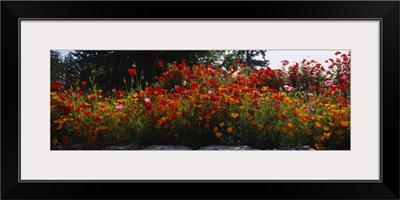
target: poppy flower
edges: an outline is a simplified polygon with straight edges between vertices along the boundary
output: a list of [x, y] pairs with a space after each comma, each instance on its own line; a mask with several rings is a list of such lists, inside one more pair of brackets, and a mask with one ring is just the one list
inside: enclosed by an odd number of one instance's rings
[[289, 61], [287, 60], [283, 60], [280, 62], [284, 65], [288, 65], [289, 63]]
[[116, 94], [116, 98], [118, 99], [124, 96], [125, 92], [123, 91], [118, 91]]
[[216, 137], [220, 138], [222, 135], [222, 133], [221, 132], [217, 132], [216, 135]]
[[81, 83], [84, 87], [85, 85], [86, 87], [87, 83], [86, 81], [82, 81]]
[[232, 126], [231, 128], [230, 126], [227, 130], [227, 132], [231, 133], [233, 130]]
[[339, 51], [335, 52], [335, 54], [336, 56], [342, 53]]
[[191, 83], [191, 87], [194, 91], [195, 90], [199, 89], [199, 84], [197, 82], [193, 82]]
[[92, 136], [90, 139], [90, 143], [93, 144], [95, 144], [97, 141], [97, 137], [96, 136]]
[[338, 87], [339, 86], [333, 84], [331, 85], [330, 86], [331, 91], [333, 91], [337, 89]]
[[63, 145], [67, 145], [71, 143], [70, 142], [67, 138], [67, 137], [64, 136], [62, 139]]
[[163, 60], [162, 62], [161, 60], [157, 63], [158, 67], [162, 67], [163, 65]]
[[58, 90], [62, 88], [62, 85], [57, 81], [56, 81], [52, 83], [52, 88]]
[[129, 74], [132, 76], [136, 75], [137, 73], [135, 69], [133, 68], [129, 68], [131, 69], [128, 69]]
[[78, 90], [77, 92], [76, 90], [76, 94], [80, 96], [83, 96], [83, 94], [82, 90]]

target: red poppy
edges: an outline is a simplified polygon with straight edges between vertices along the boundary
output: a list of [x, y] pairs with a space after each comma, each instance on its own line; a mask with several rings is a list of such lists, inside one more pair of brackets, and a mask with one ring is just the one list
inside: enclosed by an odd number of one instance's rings
[[52, 83], [52, 88], [54, 89], [58, 89], [58, 90], [62, 88], [62, 85], [57, 81], [56, 81]]
[[347, 91], [346, 90], [346, 86], [343, 84], [340, 85], [340, 90], [343, 92]]
[[67, 138], [67, 137], [64, 136], [62, 139], [63, 144], [66, 145], [70, 144], [70, 142]]
[[338, 51], [334, 53], [336, 54], [334, 55], [337, 55], [342, 54], [340, 53], [342, 52]]
[[318, 88], [316, 86], [312, 86], [310, 89], [313, 91], [314, 91]]
[[161, 60], [157, 63], [158, 67], [162, 67], [163, 65], [163, 60], [162, 62]]
[[197, 90], [199, 88], [199, 84], [196, 82], [192, 82], [191, 84], [191, 88], [195, 90]]
[[171, 119], [176, 119], [176, 115], [175, 114], [171, 114]]
[[185, 90], [185, 88], [181, 86], [179, 86], [174, 90], [177, 92], [183, 93]]
[[80, 96], [82, 96], [84, 93], [80, 90], [76, 91], [76, 95], [77, 94]]
[[289, 63], [289, 61], [287, 60], [283, 60], [280, 62], [284, 65], [288, 65]]
[[154, 95], [154, 90], [152, 86], [150, 86], [146, 88], [146, 90], [149, 95]]
[[86, 87], [87, 83], [86, 81], [82, 81], [81, 83], [84, 87], [85, 85]]
[[136, 75], [137, 73], [135, 69], [131, 68], [129, 69], [128, 70], [129, 74], [132, 76]]
[[123, 91], [118, 91], [116, 95], [117, 100], [118, 99], [122, 97], [123, 95], [124, 97], [125, 92]]
[[236, 64], [240, 64], [241, 61], [240, 60], [236, 60]]
[[93, 144], [95, 144], [97, 141], [97, 137], [96, 136], [92, 136], [90, 139], [90, 143]]
[[278, 92], [279, 94], [279, 91], [275, 89], [271, 89], [270, 91], [277, 94]]

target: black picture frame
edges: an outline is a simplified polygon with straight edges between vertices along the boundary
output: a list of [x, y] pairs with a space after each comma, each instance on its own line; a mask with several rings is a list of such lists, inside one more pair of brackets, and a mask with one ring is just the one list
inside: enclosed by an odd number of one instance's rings
[[[111, 199], [132, 198], [139, 199], [206, 199], [210, 198], [225, 199], [382, 199], [399, 199], [399, 54], [399, 13], [400, 3], [396, 1], [258, 1], [249, 2], [239, 1], [204, 2], [174, 1], [170, 2], [162, 1], [157, 2], [121, 1], [117, 2], [99, 1], [69, 1], [1, 1], [1, 97], [1, 150], [1, 199]], [[19, 99], [17, 78], [19, 63], [19, 22], [20, 18], [29, 19], [108, 19], [112, 18], [147, 19], [256, 19], [337, 19], [341, 20], [356, 19], [380, 19], [382, 23], [381, 28], [381, 56], [383, 60], [381, 64], [381, 135], [382, 155], [381, 160], [382, 180], [378, 182], [291, 182], [283, 181], [267, 182], [241, 181], [237, 182], [221, 181], [187, 181], [175, 182], [165, 181], [129, 182], [108, 182], [104, 183], [88, 182], [62, 182], [52, 183], [26, 182], [22, 183], [18, 181], [19, 145], [18, 137]], [[238, 8], [235, 12], [226, 8], [227, 3], [231, 7]], [[217, 12], [205, 12], [211, 8]]]

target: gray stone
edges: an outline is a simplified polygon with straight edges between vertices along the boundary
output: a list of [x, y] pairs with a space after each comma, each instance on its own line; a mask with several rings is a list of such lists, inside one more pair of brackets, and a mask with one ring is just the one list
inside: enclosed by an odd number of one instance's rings
[[289, 147], [285, 148], [275, 149], [273, 150], [309, 150], [311, 151], [316, 150], [308, 146], [300, 146], [298, 147]]
[[112, 146], [106, 147], [106, 150], [127, 150], [130, 148], [127, 146], [122, 146], [114, 145]]
[[107, 150], [136, 150], [140, 148], [136, 145], [113, 145], [108, 147], [104, 148]]
[[199, 150], [261, 150], [259, 149], [254, 148], [247, 146], [233, 146], [217, 145], [213, 145], [209, 146], [205, 146], [198, 149]]
[[143, 150], [193, 150], [190, 148], [185, 146], [179, 145], [153, 145], [148, 147], [147, 147]]

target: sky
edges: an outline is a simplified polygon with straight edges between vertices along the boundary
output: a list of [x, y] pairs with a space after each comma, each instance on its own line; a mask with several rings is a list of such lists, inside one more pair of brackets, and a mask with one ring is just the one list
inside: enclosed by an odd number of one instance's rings
[[[336, 58], [336, 56], [334, 55], [336, 51], [341, 51], [342, 53], [346, 52], [347, 54], [348, 50], [267, 50], [265, 58], [269, 60], [270, 61], [270, 65], [269, 66], [273, 69], [278, 69], [282, 67], [282, 65], [281, 61], [284, 60], [288, 60], [291, 64], [297, 62], [301, 63], [301, 62], [304, 58], [308, 60], [314, 60], [320, 62], [324, 67], [328, 67], [329, 63], [325, 63], [325, 59], [326, 60], [330, 58]], [[63, 56], [67, 55], [69, 51], [65, 50], [61, 50], [59, 51]]]

